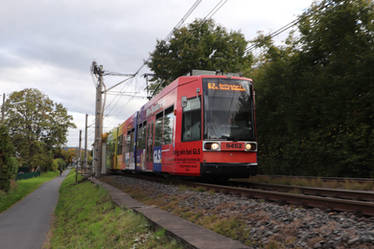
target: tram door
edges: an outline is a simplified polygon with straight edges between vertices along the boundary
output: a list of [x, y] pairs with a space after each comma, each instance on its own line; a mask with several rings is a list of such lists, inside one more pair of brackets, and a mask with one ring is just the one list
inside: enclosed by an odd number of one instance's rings
[[178, 118], [178, 137], [176, 141], [175, 152], [175, 158], [177, 174], [189, 175], [196, 176], [200, 175], [200, 163], [202, 159], [202, 109], [201, 84], [198, 82], [194, 82], [183, 86], [179, 89], [180, 93], [179, 97], [181, 101], [178, 107], [181, 111]]
[[134, 170], [135, 170], [134, 150], [134, 128], [133, 128], [129, 130], [128, 129], [126, 138], [125, 155], [125, 159], [124, 161], [127, 169]]
[[172, 105], [165, 109], [163, 118], [162, 135], [161, 146], [162, 150], [161, 151], [162, 156], [161, 154], [162, 171], [167, 173], [174, 174], [176, 173], [175, 160], [174, 150], [175, 140], [175, 122], [174, 105]]
[[146, 147], [146, 157], [145, 155], [146, 161], [146, 170], [148, 171], [152, 171], [153, 169], [153, 143], [154, 125], [154, 120], [152, 117], [147, 123], [146, 134], [147, 132]]

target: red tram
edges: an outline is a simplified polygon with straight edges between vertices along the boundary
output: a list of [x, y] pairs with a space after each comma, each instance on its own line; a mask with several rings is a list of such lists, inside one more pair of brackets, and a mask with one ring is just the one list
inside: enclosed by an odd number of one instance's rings
[[215, 178], [231, 178], [246, 177], [256, 174], [257, 166], [257, 151], [255, 119], [255, 97], [252, 79], [242, 77], [204, 74], [205, 75], [185, 76], [179, 77], [164, 89], [122, 124], [106, 135], [106, 168], [116, 170], [126, 170], [165, 173], [173, 175], [196, 176]]

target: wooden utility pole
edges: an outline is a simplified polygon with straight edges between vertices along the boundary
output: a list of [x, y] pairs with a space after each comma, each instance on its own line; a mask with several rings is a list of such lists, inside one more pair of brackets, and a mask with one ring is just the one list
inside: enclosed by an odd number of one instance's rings
[[102, 136], [102, 117], [103, 119], [102, 110], [102, 99], [103, 77], [103, 69], [102, 65], [98, 66], [97, 65], [95, 61], [94, 61], [91, 68], [94, 74], [98, 75], [98, 82], [96, 90], [96, 97], [95, 120], [95, 142], [94, 146], [95, 146], [94, 154], [95, 176], [100, 178], [101, 174], [101, 169], [102, 141], [101, 134]]
[[128, 80], [136, 76], [137, 73], [133, 74], [128, 74], [108, 72], [104, 72], [102, 65], [98, 66], [94, 60], [91, 67], [92, 73], [98, 76], [98, 81], [96, 89], [96, 97], [95, 120], [95, 131], [94, 154], [94, 163], [95, 177], [100, 177], [101, 175], [102, 161], [103, 163], [102, 154], [102, 143], [103, 121], [103, 114], [102, 93], [104, 93], [103, 88], [104, 85], [103, 80], [103, 75], [107, 75], [126, 76], [130, 78], [125, 79], [105, 90], [107, 92]]
[[81, 140], [82, 130], [79, 130], [79, 150], [78, 148], [79, 157], [78, 162], [76, 166], [76, 185], [78, 182], [78, 168], [81, 167]]
[[82, 168], [82, 158], [81, 154], [82, 156], [81, 149], [82, 133], [82, 130], [80, 130], [79, 133], [79, 168]]
[[86, 171], [88, 168], [87, 159], [88, 155], [87, 146], [87, 139], [88, 133], [87, 135], [88, 125], [88, 114], [86, 114], [85, 119], [85, 142], [84, 157], [84, 167]]

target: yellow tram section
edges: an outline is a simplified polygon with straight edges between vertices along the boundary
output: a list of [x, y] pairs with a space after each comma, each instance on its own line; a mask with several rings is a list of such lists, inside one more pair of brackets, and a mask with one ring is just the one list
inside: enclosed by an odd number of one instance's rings
[[103, 135], [103, 142], [105, 142], [105, 165], [107, 169], [117, 169], [117, 163], [118, 165], [117, 158], [117, 154], [118, 140], [117, 142], [118, 136], [117, 138], [118, 130], [118, 126], [110, 131], [104, 134]]
[[124, 169], [123, 152], [123, 129], [124, 123], [117, 128], [116, 137], [116, 142], [117, 146], [116, 147], [115, 162], [114, 169]]

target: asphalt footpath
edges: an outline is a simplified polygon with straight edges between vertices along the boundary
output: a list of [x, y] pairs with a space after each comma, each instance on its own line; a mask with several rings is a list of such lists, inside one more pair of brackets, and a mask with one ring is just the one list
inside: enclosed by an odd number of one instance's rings
[[45, 240], [50, 227], [51, 219], [56, 206], [59, 194], [59, 188], [63, 180], [68, 173], [68, 170], [61, 175], [46, 183], [4, 212], [0, 213], [0, 249], [40, 249], [42, 246]]

